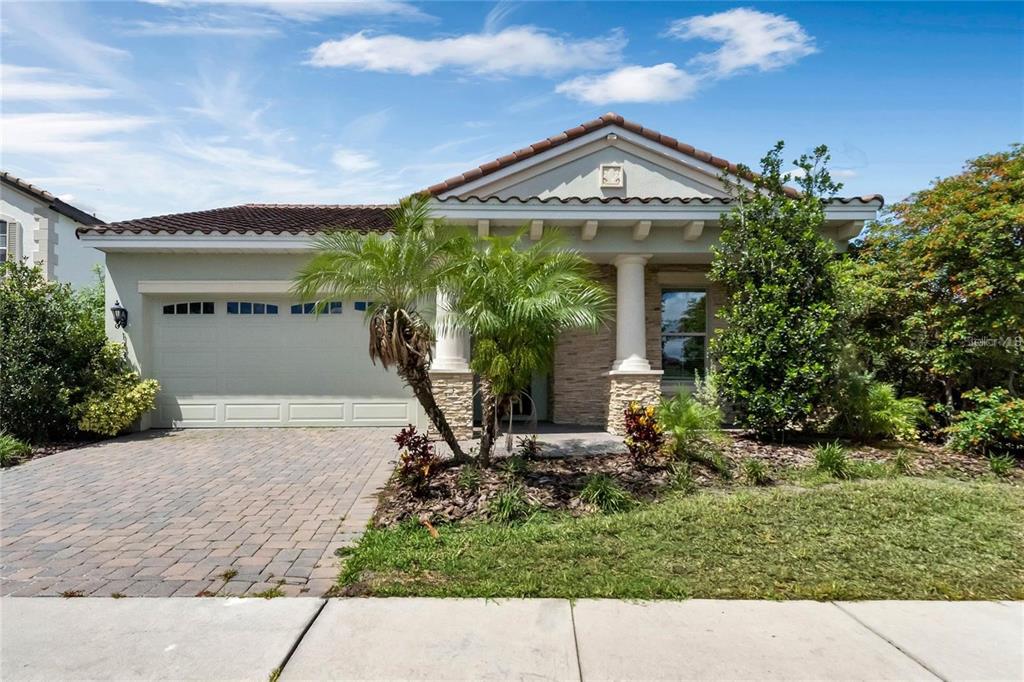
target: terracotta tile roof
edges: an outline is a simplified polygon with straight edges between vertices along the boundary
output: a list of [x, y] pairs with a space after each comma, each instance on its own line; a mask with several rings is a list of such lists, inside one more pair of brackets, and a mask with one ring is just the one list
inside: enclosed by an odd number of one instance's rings
[[[613, 112], [609, 112], [596, 119], [581, 124], [556, 135], [534, 143], [524, 148], [506, 155], [427, 188], [425, 192], [436, 195], [455, 189], [469, 182], [509, 166], [604, 127], [615, 125], [676, 151], [725, 171], [735, 174], [740, 174], [740, 169], [738, 165], [648, 128], [627, 119]], [[799, 196], [799, 192], [795, 188], [787, 187], [786, 192], [792, 196]], [[883, 200], [880, 195], [871, 195], [871, 199]]]
[[215, 209], [150, 217], [112, 223], [79, 230], [79, 234], [139, 234], [148, 233], [221, 234], [240, 233], [251, 234], [314, 233], [322, 231], [342, 229], [355, 230], [362, 233], [386, 231], [393, 225], [388, 211], [395, 207], [388, 205], [303, 205], [281, 204], [248, 204]]
[[53, 195], [53, 194], [17, 177], [6, 171], [0, 171], [0, 183], [17, 189], [48, 205], [51, 209], [74, 220], [83, 225], [101, 225], [105, 223], [95, 216], [69, 204]]

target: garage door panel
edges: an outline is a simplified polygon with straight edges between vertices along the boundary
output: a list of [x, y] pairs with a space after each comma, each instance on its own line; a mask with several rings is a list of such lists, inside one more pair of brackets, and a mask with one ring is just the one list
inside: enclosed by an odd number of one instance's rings
[[304, 403], [292, 401], [289, 405], [288, 421], [293, 423], [312, 422], [326, 422], [340, 424], [345, 422], [345, 402]]
[[370, 422], [380, 422], [407, 421], [409, 417], [409, 404], [402, 402], [353, 402], [353, 421], [365, 423]]
[[257, 422], [272, 422], [277, 423], [281, 422], [282, 411], [280, 403], [234, 402], [224, 402], [224, 420], [226, 424]]
[[160, 399], [158, 403], [158, 414], [160, 423], [170, 426], [185, 423], [195, 423], [213, 425], [218, 424], [218, 405], [214, 402], [181, 403], [172, 400]]
[[214, 315], [161, 315], [163, 305], [172, 301], [153, 296], [152, 300], [154, 377], [162, 384], [155, 417], [158, 426], [290, 426], [402, 425], [417, 421], [420, 412], [409, 392], [397, 376], [371, 364], [367, 355], [368, 332], [361, 316], [347, 302], [341, 315], [324, 315], [316, 319], [289, 313], [291, 301], [260, 298], [260, 302], [277, 303], [281, 312], [276, 315], [227, 314], [227, 298], [204, 296], [195, 297], [215, 301]]

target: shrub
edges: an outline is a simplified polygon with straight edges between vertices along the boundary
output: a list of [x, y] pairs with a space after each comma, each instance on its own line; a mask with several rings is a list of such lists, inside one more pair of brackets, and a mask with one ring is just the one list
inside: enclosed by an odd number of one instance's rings
[[66, 284], [45, 280], [41, 268], [14, 261], [0, 263], [0, 354], [0, 422], [10, 434], [29, 443], [74, 436], [76, 432], [73, 408], [82, 398], [89, 383], [89, 363], [106, 342], [102, 297], [97, 298], [91, 290], [77, 294]]
[[580, 494], [581, 501], [598, 508], [605, 513], [618, 513], [630, 509], [634, 504], [634, 499], [627, 491], [623, 490], [615, 480], [606, 474], [593, 474], [587, 477], [585, 484]]
[[815, 464], [818, 471], [838, 479], [849, 479], [853, 477], [853, 470], [845, 449], [837, 442], [817, 445], [814, 449]]
[[963, 410], [955, 416], [953, 422], [947, 429], [950, 447], [958, 451], [1024, 457], [1024, 398], [1014, 397], [1004, 388], [999, 387], [987, 392], [976, 390], [966, 392], [963, 396], [971, 408]]
[[6, 468], [19, 463], [31, 453], [31, 448], [26, 444], [9, 434], [0, 432], [0, 467]]
[[523, 436], [517, 439], [518, 455], [524, 459], [536, 459], [540, 454], [541, 450], [537, 435]]
[[836, 412], [834, 427], [840, 433], [860, 442], [867, 442], [881, 439], [916, 440], [918, 433], [918, 426], [928, 419], [923, 399], [915, 397], [898, 398], [892, 385], [877, 380], [870, 374], [857, 371], [848, 371], [839, 380], [833, 407]]
[[770, 484], [772, 480], [767, 467], [763, 461], [753, 458], [749, 458], [743, 461], [743, 474], [745, 479], [749, 484], [759, 486]]
[[697, 441], [681, 453], [682, 457], [691, 462], [701, 464], [715, 471], [724, 479], [728, 480], [732, 478], [732, 469], [728, 460], [721, 452], [716, 444], [705, 441]]
[[433, 447], [425, 434], [417, 433], [416, 427], [411, 424], [404, 428], [394, 437], [394, 441], [400, 449], [398, 473], [399, 479], [402, 483], [410, 487], [417, 496], [425, 493], [431, 479], [436, 472], [439, 463]]
[[515, 454], [505, 459], [502, 466], [506, 473], [513, 477], [518, 477], [523, 475], [527, 472], [529, 467], [527, 462], [520, 454]]
[[654, 406], [643, 406], [634, 401], [624, 410], [626, 436], [624, 442], [636, 465], [640, 466], [651, 463], [659, 453], [664, 443], [664, 436], [656, 417], [656, 410]]
[[692, 468], [688, 462], [676, 462], [672, 468], [672, 477], [670, 486], [672, 489], [688, 495], [696, 491], [697, 487], [697, 483], [693, 475]]
[[703, 440], [713, 441], [721, 438], [721, 412], [717, 407], [700, 402], [688, 393], [681, 391], [672, 398], [661, 402], [656, 411], [657, 420], [664, 432], [672, 437], [676, 454], [681, 454]]
[[476, 465], [470, 464], [463, 465], [456, 480], [456, 484], [459, 489], [467, 492], [474, 493], [480, 488], [481, 482], [481, 475], [480, 470]]
[[902, 449], [897, 450], [891, 462], [892, 471], [894, 475], [910, 475], [912, 472], [913, 459], [906, 450]]
[[783, 171], [783, 145], [780, 141], [761, 161], [761, 173], [754, 178], [753, 187], [729, 182], [733, 209], [721, 216], [721, 237], [715, 248], [710, 278], [725, 287], [729, 298], [718, 314], [728, 323], [712, 340], [718, 387], [738, 422], [762, 437], [778, 438], [785, 429], [803, 424], [826, 397], [833, 377], [840, 334], [838, 319], [838, 285], [834, 246], [820, 234], [824, 221], [823, 200], [833, 196], [841, 186], [833, 183], [825, 167], [829, 159], [827, 148], [821, 147], [795, 161], [803, 173], [796, 181], [801, 191], [796, 196], [786, 190], [789, 174]]
[[90, 362], [90, 389], [84, 400], [72, 410], [78, 418], [78, 429], [110, 436], [114, 436], [124, 432], [144, 413], [154, 408], [156, 395], [159, 390], [159, 383], [154, 379], [140, 380], [138, 373], [131, 369], [126, 360], [123, 347], [115, 343], [106, 343]]
[[1000, 477], [1008, 477], [1015, 465], [1015, 459], [1007, 455], [989, 455], [988, 460], [990, 470], [996, 475]]
[[524, 519], [529, 515], [530, 506], [525, 494], [525, 490], [522, 485], [517, 482], [511, 482], [493, 498], [488, 505], [488, 513], [491, 519], [502, 524], [511, 524]]

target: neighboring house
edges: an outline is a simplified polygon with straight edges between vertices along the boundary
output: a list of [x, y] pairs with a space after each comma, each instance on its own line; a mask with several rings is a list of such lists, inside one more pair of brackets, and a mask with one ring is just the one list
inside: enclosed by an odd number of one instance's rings
[[75, 232], [80, 228], [104, 225], [103, 221], [71, 205], [48, 192], [32, 185], [6, 172], [0, 172], [0, 261], [25, 259], [32, 264], [40, 264], [47, 279], [55, 279], [79, 287], [95, 283], [94, 267], [103, 263], [103, 254], [81, 242]]
[[[123, 335], [141, 372], [162, 382], [159, 408], [148, 423], [155, 426], [396, 425], [426, 422], [415, 401], [395, 375], [369, 364], [362, 301], [338, 301], [319, 320], [288, 294], [294, 272], [307, 257], [311, 236], [328, 229], [388, 230], [385, 206], [248, 205], [93, 226], [80, 230], [82, 241], [107, 253], [109, 305], [119, 300], [130, 313]], [[735, 165], [609, 113], [601, 117], [429, 188], [436, 214], [483, 235], [506, 234], [526, 226], [530, 240], [557, 226], [573, 246], [595, 262], [616, 298], [616, 316], [602, 332], [567, 332], [558, 343], [551, 376], [537, 377], [532, 390], [541, 419], [621, 429], [621, 407], [631, 399], [649, 401], [687, 384], [707, 367], [708, 337], [722, 324], [715, 314], [726, 298], [721, 288], [706, 279], [713, 245], [718, 237], [720, 215], [731, 207], [720, 174], [738, 172]], [[461, 436], [472, 428], [473, 378], [467, 367], [469, 343], [458, 334], [440, 333], [433, 372], [436, 394]], [[828, 203], [823, 234], [841, 250], [882, 207], [881, 196], [834, 199]], [[123, 338], [109, 323], [112, 337]]]

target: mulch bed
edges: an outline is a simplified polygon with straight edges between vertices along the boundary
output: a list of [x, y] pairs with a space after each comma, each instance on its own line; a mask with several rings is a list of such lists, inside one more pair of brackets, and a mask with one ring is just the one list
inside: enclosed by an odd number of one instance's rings
[[[490, 469], [479, 470], [479, 484], [471, 489], [460, 483], [463, 466], [445, 467], [433, 477], [426, 492], [419, 497], [393, 477], [381, 493], [373, 524], [378, 527], [386, 527], [411, 519], [437, 524], [469, 519], [487, 519], [489, 503], [512, 483], [522, 485], [527, 501], [536, 508], [582, 515], [596, 511], [578, 499], [588, 476], [605, 473], [638, 500], [652, 500], [673, 482], [672, 462], [664, 461], [653, 466], [637, 468], [628, 454], [610, 453], [606, 454], [530, 459], [524, 472], [511, 474], [505, 459], [497, 458]], [[743, 459], [760, 459], [773, 471], [789, 468], [810, 468], [814, 467], [813, 442], [798, 442], [790, 444], [767, 444], [757, 442], [740, 434], [729, 434], [721, 450], [738, 474]], [[936, 444], [921, 443], [903, 447], [912, 457], [911, 474], [938, 472], [963, 478], [971, 478], [989, 473], [989, 464], [982, 458], [954, 453]], [[883, 463], [891, 460], [900, 447], [847, 446], [849, 459]], [[691, 470], [695, 483], [701, 488], [743, 485], [742, 481], [726, 481], [706, 466], [693, 463]], [[1012, 477], [1024, 480], [1024, 469], [1017, 468]]]

